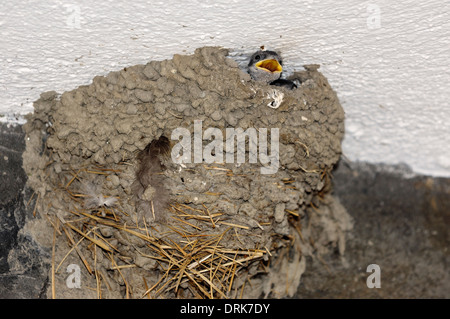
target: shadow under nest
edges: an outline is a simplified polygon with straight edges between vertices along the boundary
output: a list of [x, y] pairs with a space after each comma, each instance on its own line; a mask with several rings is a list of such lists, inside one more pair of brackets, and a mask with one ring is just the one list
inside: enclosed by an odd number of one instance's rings
[[[255, 82], [229, 58], [224, 48], [198, 48], [192, 56], [175, 55], [172, 60], [153, 61], [94, 78], [93, 83], [60, 95], [55, 92], [43, 93], [24, 127], [27, 145], [24, 155], [24, 168], [29, 177], [27, 185], [35, 191], [29, 203], [33, 202], [36, 218], [27, 229], [31, 236], [51, 251], [48, 298], [229, 298], [294, 297], [308, 259], [334, 252], [345, 254], [345, 235], [352, 227], [351, 217], [331, 194], [330, 178], [332, 169], [339, 159], [344, 115], [335, 93], [314, 65], [293, 74], [291, 80], [300, 80], [302, 86], [292, 91]], [[216, 127], [225, 135], [227, 128], [238, 127], [246, 131], [253, 127], [261, 135], [261, 128], [279, 128], [279, 168], [271, 174], [262, 174], [263, 162], [249, 163], [177, 163], [168, 156], [158, 157], [160, 171], [151, 172], [149, 180], [136, 186], [142, 153], [162, 137], [170, 137], [175, 128], [182, 127], [193, 133], [200, 120], [204, 128]], [[70, 289], [68, 282], [74, 277], [64, 269], [73, 264], [80, 266], [80, 289]], [[251, 142], [249, 136], [245, 141], [247, 159]], [[147, 207], [139, 210], [139, 200], [144, 199]], [[202, 147], [211, 141], [202, 139]], [[278, 107], [273, 107], [274, 97]]]

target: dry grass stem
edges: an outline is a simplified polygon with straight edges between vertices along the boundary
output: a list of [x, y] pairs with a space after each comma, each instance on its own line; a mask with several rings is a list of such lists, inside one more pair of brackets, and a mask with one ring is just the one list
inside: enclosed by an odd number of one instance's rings
[[[107, 178], [111, 173], [119, 170], [97, 167], [93, 169], [84, 168], [68, 172], [69, 176], [61, 188], [68, 200], [73, 204], [68, 212], [69, 216], [61, 217], [61, 226], [70, 247], [56, 266], [55, 261], [52, 261], [52, 287], [54, 291], [54, 275], [71, 254], [75, 250], [95, 282], [96, 298], [103, 298], [102, 283], [109, 287], [107, 273], [98, 268], [100, 255], [105, 255], [112, 263], [106, 270], [117, 271], [125, 286], [125, 298], [131, 298], [132, 288], [124, 273], [140, 267], [128, 255], [121, 252], [122, 246], [114, 244], [110, 237], [103, 236], [105, 229], [110, 228], [120, 232], [126, 241], [134, 237], [144, 243], [140, 248], [130, 242], [129, 247], [139, 255], [154, 260], [161, 274], [157, 281], [148, 286], [146, 276], [142, 276], [144, 292], [140, 297], [154, 298], [167, 296], [173, 292], [177, 297], [181, 292], [181, 287], [197, 298], [228, 298], [234, 286], [237, 273], [249, 266], [253, 262], [260, 262], [265, 255], [271, 253], [266, 249], [229, 249], [222, 241], [227, 237], [226, 241], [239, 239], [238, 231], [250, 231], [251, 227], [229, 221], [219, 220], [224, 213], [211, 210], [206, 204], [192, 206], [175, 202], [170, 204], [170, 218], [164, 228], [149, 226], [144, 218], [138, 223], [137, 219], [130, 222], [129, 214], [121, 206], [90, 208], [83, 207], [83, 198], [88, 196], [77, 190], [75, 184], [83, 183], [88, 173]], [[59, 220], [49, 220], [54, 228], [54, 242], [59, 231]], [[227, 168], [208, 165], [207, 169], [225, 172], [231, 172]], [[84, 250], [89, 250], [92, 261], [85, 257]], [[205, 193], [209, 195], [221, 195], [216, 193]], [[156, 213], [152, 205], [152, 214]], [[56, 296], [53, 290], [52, 297]], [[220, 228], [226, 225], [226, 229]]]

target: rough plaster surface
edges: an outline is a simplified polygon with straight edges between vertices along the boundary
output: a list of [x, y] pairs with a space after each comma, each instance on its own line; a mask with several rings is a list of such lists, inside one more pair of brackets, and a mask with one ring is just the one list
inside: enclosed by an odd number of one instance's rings
[[323, 73], [337, 92], [346, 113], [346, 134], [343, 144], [344, 154], [352, 160], [392, 164], [407, 163], [415, 172], [439, 176], [450, 176], [450, 112], [449, 103], [450, 61], [448, 57], [450, 41], [450, 3], [437, 0], [425, 1], [411, 0], [395, 3], [386, 0], [368, 1], [316, 1], [312, 0], [283, 2], [259, 1], [257, 5], [247, 1], [165, 1], [148, 3], [144, 1], [74, 1], [70, 2], [37, 0], [30, 3], [2, 2], [0, 6], [0, 108], [1, 120], [9, 122], [24, 121], [20, 116], [32, 110], [32, 102], [38, 98], [40, 93], [49, 90], [64, 91], [89, 83], [94, 76], [131, 65], [170, 58], [176, 53], [193, 53], [194, 49], [206, 45], [218, 45], [235, 49], [231, 54], [240, 62], [261, 45], [280, 51], [284, 58], [287, 73], [301, 69], [304, 64], [319, 63]]

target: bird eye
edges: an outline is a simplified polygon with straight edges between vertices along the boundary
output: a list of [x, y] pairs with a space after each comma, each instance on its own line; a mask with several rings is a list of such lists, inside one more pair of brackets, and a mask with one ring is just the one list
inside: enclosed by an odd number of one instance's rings
[[255, 61], [259, 61], [261, 57], [259, 56], [261, 55], [257, 55], [254, 57]]
[[280, 60], [279, 63], [281, 66], [283, 64], [282, 60]]

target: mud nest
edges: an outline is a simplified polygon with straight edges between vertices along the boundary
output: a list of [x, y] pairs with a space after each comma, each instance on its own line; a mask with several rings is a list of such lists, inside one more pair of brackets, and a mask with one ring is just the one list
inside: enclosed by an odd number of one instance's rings
[[[305, 71], [296, 72], [289, 78], [302, 84], [293, 91], [256, 82], [229, 57], [227, 49], [207, 47], [195, 50], [193, 55], [175, 55], [172, 60], [153, 61], [95, 77], [93, 83], [62, 94], [47, 91], [34, 103], [35, 111], [27, 116], [24, 168], [29, 177], [28, 185], [34, 192], [27, 204], [33, 207], [35, 218], [26, 229], [48, 251], [50, 283], [47, 296], [61, 298], [81, 297], [124, 298], [249, 298], [294, 296], [309, 258], [336, 251], [344, 253], [346, 232], [351, 229], [351, 218], [331, 193], [331, 170], [339, 159], [344, 128], [344, 114], [334, 91], [315, 65], [305, 67]], [[259, 143], [267, 129], [267, 155], [279, 158], [272, 167], [260, 157], [252, 162], [252, 138], [245, 138], [245, 161], [210, 162], [203, 157], [213, 139], [200, 138], [203, 154], [196, 162], [194, 149], [190, 161], [180, 162], [170, 156], [158, 156], [159, 171], [150, 172], [148, 185], [143, 185], [138, 195], [132, 186], [151, 143], [166, 138], [172, 151], [179, 141], [173, 138], [174, 129], [181, 128], [192, 134], [192, 146], [200, 126], [203, 134], [207, 128], [216, 128], [222, 133], [223, 145], [227, 145], [227, 128], [255, 129]], [[215, 148], [213, 153], [225, 159], [229, 150]], [[278, 129], [278, 149], [270, 149], [276, 142], [273, 128]], [[74, 269], [79, 269], [78, 282], [74, 276]]]

